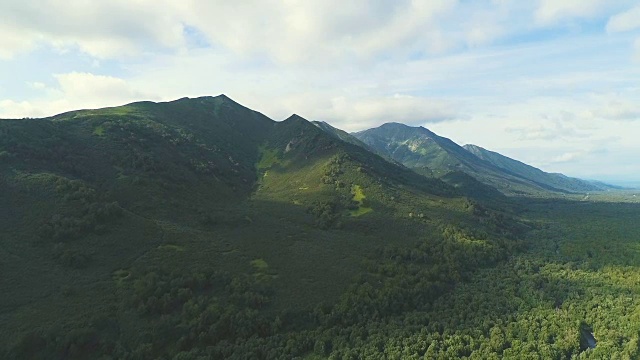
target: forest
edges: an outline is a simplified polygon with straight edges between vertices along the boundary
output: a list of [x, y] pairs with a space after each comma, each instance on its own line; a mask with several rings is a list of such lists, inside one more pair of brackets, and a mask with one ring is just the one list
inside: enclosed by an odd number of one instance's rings
[[[360, 272], [335, 302], [319, 301], [319, 305], [303, 310], [284, 310], [273, 304], [278, 292], [273, 283], [277, 278], [263, 261], [254, 261], [248, 274], [231, 274], [193, 265], [186, 269], [167, 264], [152, 267], [140, 266], [113, 274], [118, 294], [113, 317], [105, 314], [70, 330], [63, 327], [36, 328], [25, 334], [7, 353], [8, 358], [43, 358], [184, 359], [205, 358], [412, 359], [488, 358], [593, 359], [611, 358], [632, 359], [640, 356], [640, 309], [638, 296], [640, 284], [638, 230], [630, 220], [637, 218], [638, 204], [597, 203], [585, 204], [526, 201], [532, 229], [516, 246], [487, 242], [484, 236], [448, 226], [434, 239], [426, 239], [411, 246], [383, 246], [360, 264]], [[584, 338], [584, 331], [593, 333], [598, 345], [592, 350]], [[72, 289], [66, 289], [69, 300], [77, 296]]]

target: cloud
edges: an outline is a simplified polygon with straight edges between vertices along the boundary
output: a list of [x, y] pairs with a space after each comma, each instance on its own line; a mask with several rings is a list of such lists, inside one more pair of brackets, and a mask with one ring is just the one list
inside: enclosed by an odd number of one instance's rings
[[498, 25], [482, 24], [477, 26], [470, 28], [467, 33], [466, 40], [469, 45], [474, 46], [479, 46], [492, 43], [496, 39], [503, 35], [505, 30]]
[[597, 108], [588, 112], [588, 114], [594, 117], [610, 120], [633, 121], [640, 120], [640, 106], [637, 102], [633, 102], [624, 100], [611, 100], [605, 105]]
[[540, 0], [536, 9], [535, 3], [510, 1], [461, 2], [457, 0], [354, 0], [347, 2], [336, 0], [281, 1], [277, 0], [211, 1], [135, 0], [89, 1], [40, 0], [36, 1], [6, 0], [0, 3], [0, 57], [6, 58], [42, 46], [50, 46], [64, 52], [78, 50], [102, 59], [144, 56], [150, 53], [187, 51], [193, 47], [208, 46], [215, 50], [226, 50], [245, 58], [258, 56], [277, 63], [328, 65], [348, 61], [373, 61], [393, 58], [402, 60], [418, 55], [438, 55], [491, 44], [497, 40], [533, 30], [531, 13], [534, 9], [537, 26], [549, 26], [568, 18], [583, 18], [613, 11], [629, 1], [624, 0], [615, 6], [604, 0]]
[[56, 87], [47, 87], [41, 83], [34, 83], [29, 85], [45, 93], [44, 97], [26, 101], [0, 100], [0, 117], [5, 118], [39, 117], [48, 116], [67, 111], [82, 108], [96, 108], [121, 105], [132, 101], [141, 100], [157, 99], [158, 97], [135, 89], [123, 79], [110, 76], [97, 75], [89, 73], [81, 73], [73, 72], [64, 74], [57, 74], [53, 76], [57, 83]]
[[516, 135], [518, 140], [529, 141], [541, 140], [548, 141], [563, 139], [587, 138], [591, 136], [591, 132], [585, 129], [579, 129], [576, 125], [577, 115], [566, 111], [562, 111], [552, 116], [544, 116], [527, 124], [518, 126], [509, 126], [505, 128], [505, 131]]
[[27, 82], [27, 85], [31, 88], [35, 90], [42, 90], [46, 89], [46, 85], [44, 83], [40, 82]]
[[606, 26], [606, 30], [610, 33], [630, 31], [635, 29], [640, 28], [640, 6], [635, 7], [621, 13], [615, 15], [610, 18]]
[[[456, 8], [457, 0], [411, 1], [406, 0], [394, 1], [387, 0], [379, 1], [354, 0], [347, 2], [336, 0], [282, 1], [265, 1], [219, 2], [203, 3], [192, 0], [183, 2], [182, 12], [187, 22], [196, 27], [214, 44], [222, 46], [240, 54], [264, 56], [279, 63], [331, 63], [338, 60], [366, 60], [381, 54], [390, 55], [392, 48], [397, 56], [403, 56], [415, 51], [438, 53], [456, 45], [457, 41], [453, 41], [441, 31], [442, 18], [447, 18]], [[242, 14], [242, 21], [238, 21], [237, 14]]]
[[396, 94], [388, 97], [374, 97], [355, 100], [342, 97], [332, 99], [330, 108], [326, 115], [327, 120], [348, 131], [360, 130], [380, 125], [387, 122], [400, 122], [414, 126], [436, 123], [466, 118], [465, 116], [457, 111], [454, 104], [440, 99], [424, 98]]
[[609, 0], [564, 0], [560, 1], [556, 0], [540, 0], [539, 5], [535, 13], [535, 19], [540, 24], [547, 25], [557, 23], [568, 19], [579, 18], [590, 18], [601, 14], [606, 7], [611, 4]]
[[0, 100], [0, 119], [19, 118], [34, 116], [36, 117], [40, 115], [38, 111], [30, 101], [21, 101], [19, 102], [11, 100]]
[[553, 128], [540, 125], [529, 125], [531, 126], [517, 127], [508, 127], [505, 129], [508, 133], [512, 133], [516, 135], [518, 140], [553, 140], [564, 135], [559, 133]]
[[586, 152], [582, 151], [575, 151], [571, 152], [566, 152], [551, 159], [549, 163], [564, 163], [574, 161], [579, 158], [585, 155]]
[[[10, 59], [17, 54], [26, 52], [32, 48], [37, 38], [37, 34], [32, 33], [23, 29], [19, 29], [8, 26], [0, 21], [0, 59]], [[0, 19], [2, 19], [2, 15], [0, 15]]]
[[174, 11], [169, 0], [146, 0], [128, 1], [124, 0], [102, 1], [80, 0], [76, 1], [50, 0], [31, 1], [5, 0], [0, 3], [0, 56], [8, 58], [42, 44], [52, 46], [62, 51], [77, 48], [93, 56], [104, 58], [131, 55], [138, 55], [149, 49], [166, 48], [178, 48], [184, 45], [184, 27]]
[[456, 0], [353, 0], [346, 3], [340, 0], [279, 1], [275, 0], [215, 1], [184, 0], [179, 2], [170, 0], [145, 0], [79, 1], [45, 0], [27, 2], [19, 0], [4, 0], [0, 5], [0, 55], [6, 58], [42, 45], [51, 46], [62, 51], [78, 50], [99, 58], [122, 58], [128, 56], [144, 56], [147, 52], [172, 51], [183, 51], [197, 45], [207, 44], [216, 49], [225, 49], [245, 57], [261, 56], [278, 63], [291, 64], [311, 63], [318, 64], [332, 64], [342, 61], [369, 61], [392, 58], [403, 59], [420, 54], [441, 54], [472, 47], [490, 44], [515, 29], [526, 27], [526, 20], [516, 12], [529, 7], [512, 1], [488, 1], [480, 3], [467, 3]]
[[133, 89], [125, 80], [110, 76], [96, 75], [89, 73], [81, 73], [73, 72], [71, 73], [53, 75], [59, 85], [59, 91], [63, 94], [65, 98], [73, 102], [88, 103], [94, 102], [99, 100], [106, 103], [116, 103], [126, 101], [133, 99], [144, 99], [147, 95], [142, 92]]

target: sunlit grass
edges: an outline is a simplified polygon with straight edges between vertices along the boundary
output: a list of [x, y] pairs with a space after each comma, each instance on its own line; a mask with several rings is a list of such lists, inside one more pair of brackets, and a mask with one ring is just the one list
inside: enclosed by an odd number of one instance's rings
[[353, 185], [352, 189], [353, 199], [355, 201], [358, 203], [358, 209], [349, 211], [352, 217], [356, 217], [364, 215], [373, 211], [373, 208], [363, 206], [363, 203], [366, 197], [360, 185]]
[[169, 250], [181, 252], [184, 251], [184, 247], [172, 244], [164, 244], [157, 247], [160, 250]]
[[105, 135], [105, 131], [104, 127], [100, 125], [101, 126], [98, 126], [94, 129], [93, 134], [99, 136], [103, 136]]

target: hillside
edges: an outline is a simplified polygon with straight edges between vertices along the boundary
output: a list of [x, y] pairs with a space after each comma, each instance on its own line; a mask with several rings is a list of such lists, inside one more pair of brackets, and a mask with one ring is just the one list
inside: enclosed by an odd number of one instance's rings
[[602, 190], [596, 186], [583, 181], [567, 179], [561, 180], [562, 175], [553, 176], [549, 174], [543, 175], [541, 171], [523, 164], [516, 166], [514, 159], [509, 162], [502, 157], [498, 160], [498, 155], [489, 155], [474, 148], [466, 149], [450, 140], [440, 136], [422, 127], [411, 127], [403, 124], [393, 123], [388, 123], [379, 127], [352, 134], [371, 147], [421, 174], [432, 176], [441, 177], [453, 171], [464, 172], [479, 181], [508, 195], [533, 194], [544, 194], [550, 192], [573, 192]]
[[[463, 189], [432, 178], [426, 178], [336, 136], [296, 115], [278, 123], [223, 96], [179, 100], [163, 103], [141, 102], [113, 108], [74, 111], [49, 118], [0, 121], [0, 222], [3, 229], [0, 288], [8, 289], [0, 300], [0, 355], [4, 358], [52, 358], [77, 359], [107, 357], [132, 359], [198, 355], [219, 358], [272, 357], [258, 354], [266, 348], [282, 357], [302, 356], [313, 350], [316, 333], [338, 326], [353, 326], [373, 317], [385, 319], [418, 309], [426, 309], [474, 271], [501, 262], [521, 247], [520, 238], [528, 229], [509, 213], [479, 199], [465, 198]], [[290, 337], [299, 339], [296, 346], [288, 346]]]
[[481, 147], [474, 145], [463, 145], [464, 148], [481, 159], [491, 163], [507, 172], [520, 176], [522, 178], [528, 179], [538, 184], [543, 184], [551, 188], [558, 189], [569, 192], [581, 192], [600, 191], [612, 188], [604, 184], [598, 185], [598, 184], [579, 179], [566, 176], [562, 174], [552, 173], [547, 173], [539, 169], [495, 152], [487, 150]]
[[370, 147], [350, 134], [344, 131], [334, 127], [327, 123], [323, 121], [312, 121], [311, 123], [313, 124], [327, 133], [345, 142], [362, 147], [368, 150], [373, 151]]

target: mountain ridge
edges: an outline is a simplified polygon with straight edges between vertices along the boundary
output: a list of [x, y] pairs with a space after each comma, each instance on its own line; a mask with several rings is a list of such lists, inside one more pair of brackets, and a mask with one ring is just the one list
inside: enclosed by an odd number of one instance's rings
[[[452, 171], [460, 171], [468, 173], [477, 179], [508, 194], [530, 194], [548, 191], [561, 193], [568, 192], [598, 191], [603, 189], [591, 183], [577, 179], [562, 181], [563, 177], [551, 175], [516, 160], [510, 159], [499, 154], [485, 152], [470, 145], [466, 148], [459, 145], [447, 138], [442, 137], [423, 127], [413, 127], [398, 123], [387, 123], [375, 128], [353, 133], [353, 135], [377, 150], [385, 153], [395, 160], [423, 174], [441, 176]], [[510, 166], [504, 165], [509, 162]]]
[[[438, 135], [425, 127], [412, 127], [401, 123], [393, 122], [385, 123], [376, 129], [387, 132], [400, 139], [403, 144], [395, 144], [392, 150], [382, 139], [366, 138], [373, 129], [368, 129], [349, 134], [325, 122], [315, 121], [312, 124], [340, 140], [359, 146], [384, 158], [388, 161], [407, 166], [424, 175], [431, 176], [441, 176], [450, 171], [465, 171], [489, 185], [511, 194], [521, 193], [520, 189], [513, 190], [513, 188], [525, 187], [525, 193], [533, 191], [572, 192], [601, 191], [620, 188], [597, 181], [590, 181], [568, 177], [563, 174], [554, 174], [548, 173], [517, 160], [512, 159], [498, 153], [470, 144], [460, 146], [449, 139]], [[100, 109], [114, 115], [147, 116], [144, 111], [153, 111], [155, 115], [173, 106], [184, 107], [194, 103], [212, 106], [214, 112], [222, 108], [237, 108], [252, 114], [256, 120], [252, 123], [264, 133], [267, 126], [274, 126], [281, 121], [275, 121], [260, 113], [245, 107], [224, 94], [215, 96], [185, 97], [170, 101], [157, 102], [149, 101], [140, 101], [118, 106]], [[68, 120], [74, 118], [91, 116], [97, 109], [83, 109], [70, 111], [49, 117], [54, 121]], [[307, 120], [293, 113], [285, 121]], [[468, 153], [474, 154], [469, 158]]]
[[545, 184], [552, 187], [563, 190], [573, 192], [603, 191], [609, 187], [599, 186], [589, 181], [571, 177], [565, 175], [560, 173], [549, 173], [522, 162], [472, 144], [467, 144], [462, 147], [482, 159], [488, 161], [505, 170], [536, 182]]

